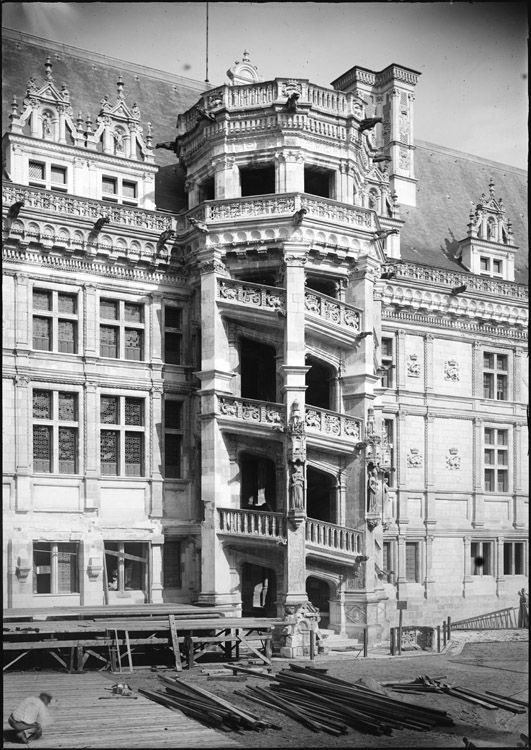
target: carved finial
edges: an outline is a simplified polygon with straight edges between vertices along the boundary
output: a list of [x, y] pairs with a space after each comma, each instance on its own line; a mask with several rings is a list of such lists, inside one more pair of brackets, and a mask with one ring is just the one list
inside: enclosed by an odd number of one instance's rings
[[121, 75], [120, 75], [117, 82], [118, 98], [118, 100], [123, 100], [124, 98], [123, 90], [124, 86], [124, 83]]
[[250, 60], [249, 52], [246, 50], [244, 50], [243, 55], [242, 61], [245, 62], [249, 62]]
[[85, 122], [86, 128], [86, 133], [91, 135], [92, 131], [92, 122], [91, 115], [87, 113], [86, 118], [86, 124]]
[[131, 108], [131, 113], [133, 118], [138, 119], [140, 119], [141, 115], [137, 102], [134, 102]]
[[46, 76], [47, 80], [52, 81], [54, 80], [52, 74], [52, 65], [50, 56], [48, 56], [45, 64]]
[[66, 86], [65, 84], [62, 84], [61, 90], [61, 94], [63, 98], [65, 101], [69, 101], [69, 91]]
[[79, 111], [77, 116], [76, 123], [78, 130], [81, 130], [83, 125], [83, 116], [81, 111]]
[[152, 148], [152, 140], [153, 134], [152, 123], [148, 121], [147, 126], [146, 141], [146, 145], [148, 148]]
[[18, 106], [17, 97], [13, 95], [13, 100], [11, 105], [12, 115], [14, 116], [18, 116]]
[[491, 177], [489, 184], [489, 190], [491, 197], [494, 197], [494, 192], [495, 194], [494, 187], [495, 189], [495, 184], [492, 178]]

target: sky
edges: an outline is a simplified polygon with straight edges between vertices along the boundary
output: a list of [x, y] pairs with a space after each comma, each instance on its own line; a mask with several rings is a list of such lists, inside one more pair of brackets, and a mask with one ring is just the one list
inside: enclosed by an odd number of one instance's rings
[[[266, 81], [279, 77], [305, 78], [324, 88], [355, 64], [378, 72], [393, 62], [420, 72], [415, 101], [415, 138], [527, 170], [528, 152], [528, 23], [526, 2], [377, 2], [95, 2], [6, 2], [2, 4], [2, 26], [40, 37], [175, 74], [216, 85], [227, 83], [226, 71], [248, 50], [252, 62]], [[207, 67], [207, 5], [208, 9], [208, 72]]]

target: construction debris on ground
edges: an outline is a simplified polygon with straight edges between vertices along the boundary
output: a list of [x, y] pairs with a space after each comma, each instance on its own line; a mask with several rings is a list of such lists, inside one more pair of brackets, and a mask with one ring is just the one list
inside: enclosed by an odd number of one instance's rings
[[483, 693], [444, 682], [445, 676], [431, 678], [427, 675], [419, 675], [411, 682], [386, 682], [382, 685], [402, 694], [423, 693], [444, 693], [477, 705], [489, 710], [503, 709], [515, 714], [521, 714], [526, 712], [529, 703], [508, 696], [504, 696], [490, 691]]
[[[364, 680], [352, 683], [329, 676], [328, 670], [291, 663], [290, 668], [275, 675], [238, 667], [227, 667], [249, 676], [266, 678], [270, 684], [265, 687], [247, 686], [246, 691], [235, 691], [235, 695], [289, 716], [314, 732], [325, 732], [336, 736], [348, 733], [352, 729], [374, 735], [391, 735], [394, 729], [411, 729], [417, 731], [428, 731], [437, 726], [451, 726], [455, 724], [447, 712], [398, 699], [394, 699], [378, 685], [368, 686]], [[226, 731], [281, 729], [278, 725], [260, 718], [199, 687], [174, 677], [158, 676], [164, 684], [165, 691], [138, 690], [145, 696], [171, 709], [178, 710], [210, 726]]]

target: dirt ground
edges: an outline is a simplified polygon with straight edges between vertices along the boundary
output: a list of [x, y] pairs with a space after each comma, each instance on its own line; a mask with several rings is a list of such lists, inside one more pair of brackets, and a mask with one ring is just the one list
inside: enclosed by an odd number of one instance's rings
[[[394, 730], [391, 736], [372, 736], [349, 728], [348, 734], [337, 737], [324, 733], [315, 733], [273, 709], [263, 708], [234, 694], [235, 690], [245, 692], [247, 685], [266, 687], [267, 681], [249, 676], [245, 682], [211, 681], [202, 670], [218, 668], [216, 664], [200, 663], [191, 670], [180, 673], [180, 681], [193, 683], [262, 717], [282, 726], [282, 730], [267, 729], [261, 732], [246, 731], [229, 735], [246, 748], [359, 748], [465, 747], [464, 736], [478, 747], [519, 747], [521, 733], [528, 734], [528, 713], [513, 714], [503, 709], [489, 710], [445, 694], [417, 694], [413, 696], [403, 696], [404, 700], [447, 711], [456, 724], [450, 727], [439, 727], [429, 732], [417, 732], [409, 730]], [[320, 656], [315, 662], [316, 666], [328, 668], [329, 675], [354, 682], [363, 677], [371, 677], [379, 682], [414, 679], [418, 675], [445, 676], [447, 681], [458, 686], [482, 692], [490, 690], [528, 702], [528, 640], [485, 641], [480, 633], [471, 634], [466, 643], [455, 641], [447, 652], [442, 654], [417, 654], [409, 656], [357, 659], [350, 655]], [[143, 688], [155, 690], [164, 688], [157, 674], [176, 676], [175, 671], [168, 669], [156, 671], [135, 668], [135, 672], [119, 678], [134, 689]], [[288, 668], [289, 660], [273, 659], [273, 673]], [[117, 675], [107, 674], [109, 680], [118, 681]], [[400, 698], [401, 694], [391, 693], [394, 698]], [[310, 664], [307, 659], [300, 664]], [[520, 637], [527, 637], [520, 631]]]

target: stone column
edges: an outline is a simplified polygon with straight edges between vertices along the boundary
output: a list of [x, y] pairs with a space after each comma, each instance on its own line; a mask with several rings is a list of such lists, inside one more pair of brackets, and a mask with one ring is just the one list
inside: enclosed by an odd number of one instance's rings
[[499, 598], [506, 592], [504, 570], [504, 544], [505, 540], [503, 536], [496, 537], [496, 593]]
[[286, 150], [276, 155], [275, 162], [275, 188], [277, 193], [304, 193], [304, 158], [298, 149]]
[[425, 365], [424, 369], [425, 385], [425, 389], [427, 396], [433, 392], [433, 343], [434, 337], [430, 333], [424, 336], [424, 355]]
[[32, 411], [30, 378], [24, 375], [16, 375], [15, 380], [15, 417], [16, 433], [15, 437], [16, 443], [16, 511], [21, 512], [26, 512], [30, 510], [32, 504], [30, 478], [32, 471], [32, 458], [31, 454], [32, 434]]
[[398, 329], [396, 339], [396, 366], [397, 388], [398, 390], [406, 388], [407, 377], [406, 346], [405, 348], [406, 332], [404, 329]]
[[523, 453], [522, 444], [522, 425], [517, 422], [514, 426], [513, 439], [514, 459], [514, 483], [513, 488], [514, 498], [513, 525], [515, 529], [525, 528], [527, 521], [526, 504], [527, 496], [522, 489], [522, 462], [527, 460]]
[[24, 363], [20, 360], [21, 354], [20, 350], [24, 350], [24, 360], [27, 356], [27, 352], [30, 347], [30, 325], [31, 315], [29, 311], [32, 309], [32, 301], [30, 298], [30, 291], [27, 274], [21, 273], [15, 273], [15, 322], [15, 347], [17, 351], [17, 365]]
[[229, 348], [226, 328], [216, 305], [217, 293], [217, 276], [228, 274], [221, 260], [221, 249], [207, 245], [200, 250], [198, 259], [201, 276], [201, 320], [202, 332], [201, 371], [196, 374], [201, 382], [201, 450], [202, 501], [203, 513], [201, 559], [201, 591], [198, 602], [208, 606], [238, 604], [239, 596], [231, 591], [230, 563], [222, 543], [217, 534], [217, 507], [230, 505], [230, 458], [221, 430], [217, 422], [217, 393], [229, 394], [232, 375], [229, 362]]
[[149, 330], [150, 332], [151, 354], [150, 358], [152, 366], [155, 365], [155, 370], [160, 376], [162, 364], [164, 360], [163, 322], [163, 317], [164, 313], [163, 306], [163, 295], [159, 292], [150, 294], [151, 302], [149, 306]]
[[426, 535], [426, 553], [425, 558], [426, 564], [424, 586], [426, 599], [432, 599], [436, 591], [435, 586], [436, 582], [432, 572], [433, 558], [433, 548], [434, 536], [430, 535]]
[[161, 450], [161, 440], [159, 435], [163, 421], [162, 407], [163, 389], [163, 383], [155, 383], [151, 389], [151, 420], [146, 424], [150, 425], [150, 433], [151, 449], [149, 453], [151, 460], [150, 472], [151, 482], [151, 497], [150, 518], [163, 518], [163, 477], [161, 472], [161, 468], [163, 463], [163, 456]]
[[480, 418], [474, 418], [473, 423], [473, 495], [472, 493], [473, 502], [472, 523], [474, 528], [480, 528], [484, 526], [484, 505], [483, 482], [483, 420]]
[[396, 476], [397, 488], [396, 493], [397, 501], [396, 516], [398, 524], [408, 524], [407, 489], [406, 483], [407, 479], [407, 454], [406, 427], [407, 413], [403, 410], [399, 410], [396, 425], [397, 434], [396, 439], [398, 449], [396, 452], [397, 475]]
[[396, 581], [397, 587], [397, 599], [407, 598], [406, 558], [406, 527], [399, 523], [398, 526], [398, 530], [399, 534], [397, 542], [398, 574]]
[[162, 603], [163, 599], [162, 595], [163, 591], [162, 572], [162, 549], [164, 542], [164, 535], [153, 535], [151, 547], [151, 603], [156, 604]]
[[[306, 579], [305, 558], [306, 477], [306, 457], [304, 427], [305, 377], [309, 368], [305, 365], [305, 268], [308, 249], [304, 243], [296, 241], [284, 243], [286, 303], [286, 323], [284, 343], [284, 363], [281, 367], [284, 378], [283, 392], [289, 424], [289, 434], [286, 446], [286, 483], [288, 502], [288, 532], [286, 556], [286, 572], [284, 578], [284, 604], [297, 607], [307, 601], [305, 583]], [[300, 483], [297, 477], [302, 474], [302, 502], [297, 501]]]
[[100, 453], [98, 416], [100, 412], [98, 389], [95, 380], [86, 380], [84, 386], [84, 400], [83, 423], [85, 479], [85, 511], [94, 511], [100, 508], [99, 457]]
[[463, 536], [464, 550], [463, 549], [464, 556], [464, 567], [463, 590], [463, 597], [466, 597], [472, 593], [473, 589], [473, 580], [471, 568], [471, 536]]
[[84, 306], [83, 325], [83, 352], [85, 357], [98, 358], [97, 344], [98, 336], [97, 336], [99, 313], [97, 302], [96, 287], [94, 284], [83, 284], [83, 302]]
[[216, 200], [235, 198], [241, 196], [241, 191], [239, 186], [238, 171], [233, 157], [222, 156], [214, 162], [214, 167], [215, 171], [214, 176], [215, 191], [214, 194]]
[[434, 527], [437, 524], [435, 502], [435, 471], [434, 467], [435, 459], [434, 455], [437, 450], [435, 443], [434, 424], [435, 418], [433, 414], [428, 413], [426, 416], [425, 429], [425, 470], [426, 492], [425, 513], [424, 517], [426, 526]]

